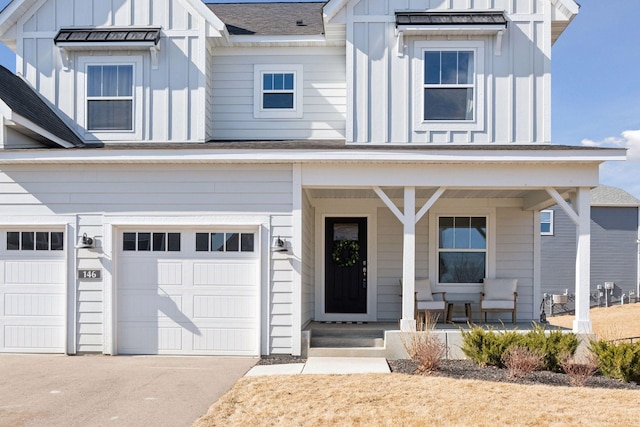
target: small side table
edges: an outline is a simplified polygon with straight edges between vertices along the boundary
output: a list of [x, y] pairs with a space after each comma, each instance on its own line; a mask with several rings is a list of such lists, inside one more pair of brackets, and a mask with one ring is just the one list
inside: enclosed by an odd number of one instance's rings
[[[472, 322], [472, 312], [471, 305], [475, 301], [467, 300], [458, 300], [454, 301], [447, 301], [447, 323], [453, 323], [458, 321]], [[466, 318], [460, 317], [453, 318], [452, 316], [453, 312], [454, 304], [459, 306], [464, 304]]]

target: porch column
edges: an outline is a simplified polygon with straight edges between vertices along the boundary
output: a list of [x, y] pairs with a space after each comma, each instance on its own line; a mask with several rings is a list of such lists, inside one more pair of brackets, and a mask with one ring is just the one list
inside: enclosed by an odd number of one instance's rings
[[589, 315], [590, 305], [590, 244], [591, 240], [590, 231], [590, 190], [587, 186], [578, 188], [575, 206], [577, 211], [578, 218], [577, 227], [577, 244], [575, 286], [575, 318], [573, 326], [574, 333], [592, 333], [592, 326]]
[[400, 324], [401, 331], [414, 331], [416, 328], [414, 292], [415, 294], [415, 236], [416, 220], [415, 197], [416, 192], [414, 187], [405, 187], [404, 192], [404, 210], [403, 233], [403, 278], [402, 301], [402, 318]]

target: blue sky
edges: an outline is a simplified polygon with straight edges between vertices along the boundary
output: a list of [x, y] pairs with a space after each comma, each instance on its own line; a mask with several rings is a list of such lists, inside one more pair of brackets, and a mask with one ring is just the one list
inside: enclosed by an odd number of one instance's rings
[[[552, 137], [555, 144], [619, 147], [628, 149], [628, 160], [624, 162], [609, 162], [601, 167], [600, 183], [623, 188], [640, 199], [640, 26], [637, 21], [640, 11], [640, 0], [579, 0], [581, 7], [579, 15], [554, 45], [552, 53]], [[15, 57], [4, 45], [0, 45], [0, 64], [15, 71]], [[10, 0], [0, 0], [1, 10]]]

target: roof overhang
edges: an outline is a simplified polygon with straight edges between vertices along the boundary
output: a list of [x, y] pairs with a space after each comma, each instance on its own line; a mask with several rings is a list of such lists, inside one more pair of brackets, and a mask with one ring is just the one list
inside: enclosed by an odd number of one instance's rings
[[16, 131], [46, 145], [63, 148], [77, 148], [73, 144], [58, 137], [52, 133], [44, 129], [23, 116], [20, 115], [15, 112], [4, 102], [0, 99], [0, 114], [6, 119], [2, 125], [13, 128]]
[[128, 50], [141, 49], [146, 49], [157, 46], [160, 40], [161, 34], [161, 27], [110, 27], [108, 28], [63, 28], [58, 32], [54, 38], [54, 44], [60, 47], [71, 50], [74, 49], [84, 50], [89, 49], [108, 49], [110, 50], [119, 48]]
[[579, 13], [580, 5], [573, 0], [550, 0], [553, 6], [552, 11], [552, 44], [556, 42], [562, 33], [577, 15]]
[[523, 148], [523, 150], [475, 149], [464, 146], [457, 149], [440, 149], [432, 147], [421, 149], [395, 149], [387, 143], [384, 149], [369, 149], [365, 147], [346, 149], [302, 149], [216, 148], [216, 143], [204, 143], [202, 144], [184, 144], [186, 148], [180, 149], [180, 144], [157, 148], [152, 144], [139, 144], [134, 148], [118, 148], [118, 144], [111, 144], [107, 149], [72, 151], [7, 151], [1, 155], [0, 164], [84, 164], [145, 163], [170, 164], [193, 163], [370, 163], [475, 164], [479, 163], [488, 164], [587, 164], [598, 165], [606, 161], [622, 161], [626, 159], [626, 149], [568, 149], [540, 150]]

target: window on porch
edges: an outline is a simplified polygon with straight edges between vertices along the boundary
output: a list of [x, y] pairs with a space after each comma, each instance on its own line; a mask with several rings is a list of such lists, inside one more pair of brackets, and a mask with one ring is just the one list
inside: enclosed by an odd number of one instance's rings
[[443, 216], [438, 218], [438, 271], [439, 283], [447, 284], [458, 283], [481, 283], [486, 274], [487, 252], [487, 218], [483, 216], [472, 217], [464, 216]]

